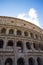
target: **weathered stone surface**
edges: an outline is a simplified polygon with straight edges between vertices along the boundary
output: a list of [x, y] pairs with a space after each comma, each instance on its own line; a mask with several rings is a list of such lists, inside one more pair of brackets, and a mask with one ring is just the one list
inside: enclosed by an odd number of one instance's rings
[[17, 18], [2, 16], [0, 16], [0, 65], [43, 65], [43, 30], [37, 26], [27, 21], [25, 21]]

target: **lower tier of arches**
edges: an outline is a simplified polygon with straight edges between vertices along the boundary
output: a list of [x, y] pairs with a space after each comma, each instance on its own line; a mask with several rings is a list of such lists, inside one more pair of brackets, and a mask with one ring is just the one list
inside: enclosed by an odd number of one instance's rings
[[12, 57], [10, 56], [6, 57], [8, 56], [4, 57], [4, 55], [2, 59], [0, 56], [0, 65], [43, 65], [43, 57], [38, 57], [40, 56], [35, 57], [29, 56], [31, 57], [25, 57], [27, 58], [21, 57], [17, 58], [13, 56]]

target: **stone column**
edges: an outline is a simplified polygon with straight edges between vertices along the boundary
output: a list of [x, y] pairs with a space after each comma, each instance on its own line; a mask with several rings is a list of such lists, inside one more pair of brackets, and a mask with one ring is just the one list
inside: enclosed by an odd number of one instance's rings
[[4, 41], [4, 47], [3, 45], [4, 50], [6, 50], [7, 40], [7, 36]]
[[26, 53], [26, 43], [27, 42], [23, 41], [23, 52]]
[[31, 47], [32, 51], [34, 51], [33, 44], [32, 40], [31, 42]]
[[5, 65], [5, 56], [2, 56], [2, 65]]
[[38, 65], [37, 60], [37, 58], [33, 58], [35, 59], [35, 65]]
[[9, 28], [7, 28], [6, 33], [8, 36], [9, 32]]
[[28, 37], [30, 38], [30, 33], [28, 33]]
[[25, 60], [25, 65], [28, 65], [27, 60], [26, 48], [26, 43], [27, 42], [23, 41], [23, 53], [25, 58], [24, 62]]
[[26, 54], [25, 56], [25, 65], [29, 65], [28, 60], [28, 56]]
[[14, 45], [14, 52], [15, 64], [13, 65], [17, 65], [17, 53], [16, 44], [16, 40], [15, 38]]
[[22, 31], [22, 36], [24, 36], [24, 31]]
[[16, 37], [17, 33], [17, 29], [14, 30], [14, 34]]

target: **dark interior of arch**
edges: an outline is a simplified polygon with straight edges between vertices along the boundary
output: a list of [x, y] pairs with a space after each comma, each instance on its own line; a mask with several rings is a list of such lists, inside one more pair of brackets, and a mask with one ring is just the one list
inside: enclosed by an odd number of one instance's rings
[[17, 35], [21, 35], [22, 34], [20, 30], [17, 30]]
[[17, 43], [17, 47], [20, 47], [23, 53], [23, 48], [22, 41], [18, 41]]
[[9, 40], [7, 46], [13, 46], [13, 41], [11, 40]]
[[1, 33], [5, 33], [4, 34], [6, 33], [6, 29], [4, 27], [1, 31]]
[[31, 45], [28, 41], [26, 44], [27, 49], [31, 49]]
[[40, 49], [43, 50], [43, 44], [40, 43], [39, 46]]
[[5, 61], [5, 65], [13, 65], [13, 62], [11, 58], [9, 58]]
[[0, 48], [3, 48], [3, 45], [4, 43], [2, 39], [0, 39]]
[[13, 34], [14, 32], [13, 28], [12, 30], [11, 28], [9, 31], [9, 34]]
[[39, 58], [37, 58], [38, 65], [42, 65], [41, 59]]
[[33, 39], [34, 37], [32, 33], [31, 32], [30, 34]]
[[33, 43], [33, 47], [37, 50], [39, 49], [39, 45], [37, 43]]
[[19, 58], [17, 61], [17, 65], [24, 65], [24, 59], [23, 58]]
[[17, 44], [18, 47], [22, 47], [22, 41], [18, 41]]
[[28, 32], [24, 32], [24, 35], [27, 36], [28, 36]]
[[38, 38], [37, 34], [36, 33], [35, 36], [37, 40]]
[[34, 65], [34, 60], [35, 59], [31, 58], [29, 60], [29, 65]]

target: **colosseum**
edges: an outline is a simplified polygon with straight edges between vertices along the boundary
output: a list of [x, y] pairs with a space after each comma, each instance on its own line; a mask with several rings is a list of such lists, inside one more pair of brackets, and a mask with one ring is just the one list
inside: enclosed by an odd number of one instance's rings
[[0, 65], [43, 65], [43, 30], [39, 27], [27, 21], [20, 19], [12, 17], [2, 16], [0, 16]]

